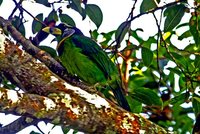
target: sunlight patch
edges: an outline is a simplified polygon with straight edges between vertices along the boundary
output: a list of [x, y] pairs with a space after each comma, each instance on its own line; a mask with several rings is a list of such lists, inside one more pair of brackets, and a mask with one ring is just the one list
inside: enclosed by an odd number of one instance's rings
[[19, 102], [19, 98], [17, 92], [12, 90], [8, 90], [7, 93], [8, 97], [7, 98], [11, 100], [12, 100], [13, 103], [17, 102], [18, 100]]
[[110, 106], [108, 102], [103, 98], [95, 94], [94, 95], [87, 92], [78, 87], [74, 86], [71, 85], [65, 82], [64, 84], [66, 88], [73, 90], [74, 90], [74, 92], [78, 94], [82, 97], [86, 99], [87, 102], [94, 104], [97, 108], [101, 108], [103, 106], [107, 108], [111, 107]]
[[44, 103], [46, 107], [47, 112], [49, 110], [53, 110], [56, 106], [56, 105], [51, 99], [45, 98]]

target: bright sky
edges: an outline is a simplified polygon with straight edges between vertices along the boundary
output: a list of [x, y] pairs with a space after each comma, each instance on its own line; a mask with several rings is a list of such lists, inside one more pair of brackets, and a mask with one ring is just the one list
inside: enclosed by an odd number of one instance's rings
[[[91, 3], [99, 5], [99, 6], [103, 12], [103, 22], [99, 29], [99, 32], [107, 32], [116, 29], [120, 24], [126, 20], [131, 10], [134, 1], [132, 0], [122, 0], [124, 1], [118, 0], [88, 0], [88, 3]], [[146, 15], [144, 16], [139, 18], [132, 23], [132, 29], [141, 28], [145, 31], [139, 34], [145, 39], [150, 35], [154, 35], [157, 31], [156, 27], [155, 22], [152, 15]], [[67, 13], [74, 19], [77, 25], [77, 27], [81, 29], [85, 35], [89, 35], [89, 30], [91, 29], [95, 29], [95, 25], [87, 18], [83, 22], [81, 17], [79, 14], [72, 10], [67, 9]], [[46, 17], [50, 11], [48, 8], [39, 5], [31, 2], [33, 0], [27, 0], [23, 2], [24, 6], [25, 9], [29, 11], [32, 15], [36, 16], [39, 13], [43, 12]], [[4, 17], [6, 20], [8, 17], [11, 13], [14, 8], [15, 5], [13, 4], [12, 0], [4, 0], [3, 3], [0, 8], [0, 16]], [[30, 31], [31, 27], [32, 18], [25, 13], [24, 16], [25, 14], [26, 19], [30, 20], [30, 22], [27, 22], [25, 25], [28, 30], [25, 32], [27, 32], [26, 37], [28, 38], [33, 35]], [[53, 126], [53, 125], [49, 124], [45, 125], [42, 121], [39, 126], [44, 132], [46, 134], [50, 131]], [[54, 127], [50, 134], [62, 134], [60, 127]], [[19, 134], [29, 133], [33, 129], [36, 131], [35, 127], [31, 127], [24, 130], [18, 133]], [[6, 115], [6, 125], [14, 119], [11, 115], [8, 119]], [[176, 42], [177, 46], [183, 48], [184, 46], [183, 42]], [[0, 121], [1, 121], [5, 118], [4, 114], [0, 114]], [[134, 14], [135, 15], [139, 14], [139, 9], [135, 9]], [[140, 3], [139, 4], [140, 1], [138, 0], [136, 7], [139, 7]], [[185, 20], [189, 19], [187, 15], [184, 19]], [[186, 44], [189, 40], [185, 40], [184, 43]], [[172, 0], [165, 0], [168, 1], [174, 1]], [[51, 1], [56, 1], [54, 0], [48, 0]], [[180, 33], [182, 32], [181, 30]]]

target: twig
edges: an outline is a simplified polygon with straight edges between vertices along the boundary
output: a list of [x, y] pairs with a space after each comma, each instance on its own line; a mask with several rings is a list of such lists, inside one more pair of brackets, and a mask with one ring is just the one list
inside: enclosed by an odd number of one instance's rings
[[[161, 76], [163, 72], [162, 71], [160, 68], [159, 59], [158, 60], [159, 56], [159, 43], [161, 39], [162, 33], [160, 28], [160, 24], [162, 17], [161, 17], [160, 16], [160, 21], [159, 23], [156, 17], [154, 12], [153, 15], [153, 16], [156, 22], [157, 28], [158, 26], [158, 30], [157, 45], [157, 49], [156, 53], [157, 57], [157, 68], [159, 72], [160, 76], [159, 75], [158, 89], [160, 88], [160, 87], [162, 76]], [[161, 11], [161, 16], [162, 16], [162, 12]]]
[[[172, 59], [173, 61], [174, 62], [175, 62], [178, 67], [185, 76], [187, 77], [186, 73], [184, 71], [181, 66], [177, 63], [175, 58], [174, 57], [170, 52], [166, 42], [163, 37], [162, 34], [162, 32], [158, 23], [157, 19], [154, 20], [156, 20], [156, 24], [158, 28], [158, 34], [159, 32], [161, 36], [160, 37], [160, 41], [164, 43], [164, 48], [165, 46], [166, 51]], [[154, 13], [153, 15], [155, 16]], [[173, 3], [174, 3], [174, 2], [173, 1]]]
[[14, 0], [13, 1], [15, 4], [16, 5], [12, 12], [8, 18], [8, 20], [11, 20], [14, 14], [18, 8], [20, 4], [21, 5], [23, 1], [24, 0], [20, 0], [18, 3]]
[[[12, 16], [17, 9], [18, 7], [21, 12], [23, 11], [25, 11], [28, 15], [29, 15], [35, 20], [39, 22], [44, 25], [46, 25], [46, 24], [35, 17], [28, 11], [24, 8], [21, 6], [21, 3], [24, 1], [22, 0], [18, 3], [17, 4], [16, 0], [13, 0], [13, 2], [14, 2], [16, 6], [14, 10], [13, 11], [13, 12], [10, 16], [9, 19], [12, 19], [10, 17], [12, 17]], [[21, 11], [21, 10], [22, 10], [22, 11]]]
[[181, 0], [179, 1], [172, 2], [160, 7], [158, 7], [149, 11], [139, 14], [130, 19], [129, 21], [131, 21], [135, 20], [135, 19], [147, 14], [152, 13], [154, 13], [156, 11], [165, 9], [165, 8], [173, 6], [178, 4], [179, 3], [183, 2], [184, 1], [186, 0]]

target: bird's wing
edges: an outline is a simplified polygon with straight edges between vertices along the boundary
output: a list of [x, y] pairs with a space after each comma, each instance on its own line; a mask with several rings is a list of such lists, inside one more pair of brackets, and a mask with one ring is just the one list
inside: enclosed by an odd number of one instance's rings
[[73, 42], [76, 46], [77, 47], [81, 48], [83, 54], [87, 56], [94, 62], [97, 64], [105, 74], [106, 77], [110, 79], [113, 79], [111, 78], [113, 74], [118, 74], [117, 69], [113, 62], [111, 61], [107, 55], [97, 43], [93, 40], [85, 36], [73, 36], [72, 39]]

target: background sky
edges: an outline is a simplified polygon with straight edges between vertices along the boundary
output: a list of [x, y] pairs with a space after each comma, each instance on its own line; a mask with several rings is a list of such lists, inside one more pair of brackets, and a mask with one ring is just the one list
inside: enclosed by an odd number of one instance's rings
[[[97, 4], [101, 9], [103, 13], [103, 22], [98, 31], [101, 32], [108, 32], [117, 28], [120, 24], [126, 20], [130, 12], [134, 2], [133, 0], [88, 0], [88, 4], [89, 3]], [[157, 28], [154, 20], [152, 15], [150, 14], [141, 17], [137, 19], [132, 23], [131, 28], [134, 29], [138, 28], [142, 28], [144, 31], [140, 33], [140, 34], [143, 39], [147, 39], [150, 36], [154, 36], [157, 32]], [[73, 18], [76, 23], [77, 26], [84, 34], [89, 36], [89, 30], [91, 30], [96, 29], [95, 25], [88, 18], [88, 17], [83, 21], [81, 16], [76, 12], [74, 10], [67, 9], [62, 11], [65, 12]], [[40, 13], [43, 13], [45, 17], [48, 15], [51, 10], [48, 8], [39, 4], [33, 2], [33, 0], [27, 0], [23, 2], [23, 7], [27, 10], [34, 16], [35, 16]], [[15, 6], [12, 0], [4, 0], [3, 3], [0, 8], [0, 16], [4, 17], [6, 19], [8, 18]], [[31, 36], [33, 36], [31, 31], [31, 26], [33, 18], [31, 18], [28, 14], [24, 13], [25, 18], [30, 21], [25, 23], [26, 31], [26, 37], [28, 38]], [[0, 124], [1, 122], [4, 118], [4, 124], [8, 124], [14, 120], [14, 116], [8, 115], [0, 114]], [[45, 123], [41, 122], [39, 126], [43, 131], [46, 134], [52, 129], [53, 125], [49, 124], [46, 125]], [[184, 48], [187, 43], [188, 43], [189, 39], [187, 39], [183, 41], [182, 42], [178, 41], [176, 36], [174, 36], [175, 44], [176, 44], [178, 48]], [[34, 129], [36, 132], [40, 132], [33, 126], [32, 126], [16, 134], [21, 134], [30, 133], [32, 129], [33, 131]], [[54, 127], [50, 134], [62, 134], [60, 127]], [[188, 21], [189, 17], [189, 14], [184, 17], [182, 21]], [[140, 9], [136, 8], [133, 15], [135, 15], [139, 14], [139, 10]], [[141, 0], [138, 0], [136, 6], [137, 8], [141, 4]], [[186, 29], [182, 29], [182, 30], [177, 31], [177, 34], [181, 34]], [[49, 42], [50, 41], [45, 41], [41, 43], [44, 44], [48, 44]], [[166, 2], [169, 2], [174, 0], [166, 0]], [[156, 16], [159, 16], [159, 12], [157, 12]], [[50, 2], [53, 1], [57, 1], [55, 0], [49, 0]]]

